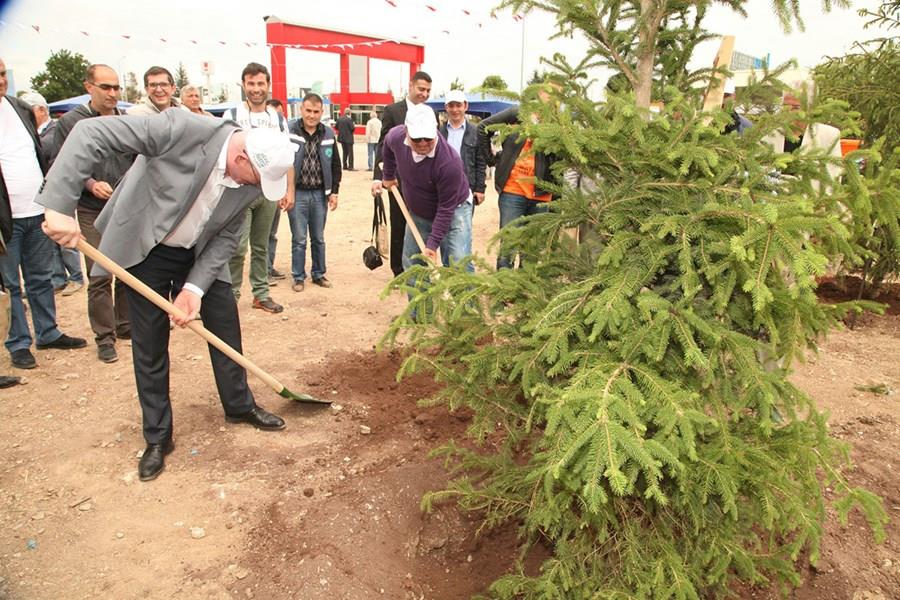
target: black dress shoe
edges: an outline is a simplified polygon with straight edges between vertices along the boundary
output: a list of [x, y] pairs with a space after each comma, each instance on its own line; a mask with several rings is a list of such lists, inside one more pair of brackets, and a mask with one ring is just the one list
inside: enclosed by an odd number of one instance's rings
[[61, 336], [52, 342], [45, 344], [36, 344], [37, 350], [54, 349], [76, 349], [86, 347], [87, 343], [85, 339], [81, 338], [72, 337], [62, 333]]
[[11, 387], [17, 385], [22, 382], [20, 377], [12, 376], [0, 375], [0, 389], [5, 388]]
[[239, 415], [226, 415], [226, 421], [232, 423], [247, 423], [261, 430], [280, 430], [285, 428], [285, 423], [283, 419], [273, 414], [258, 406], [254, 406], [250, 411]]
[[174, 442], [170, 439], [168, 442], [160, 444], [148, 444], [139, 462], [139, 477], [141, 481], [149, 481], [155, 479], [165, 468], [164, 457], [174, 450]]
[[25, 349], [16, 350], [11, 352], [11, 362], [14, 367], [21, 369], [32, 369], [36, 367], [36, 362], [35, 358], [29, 349], [25, 348]]

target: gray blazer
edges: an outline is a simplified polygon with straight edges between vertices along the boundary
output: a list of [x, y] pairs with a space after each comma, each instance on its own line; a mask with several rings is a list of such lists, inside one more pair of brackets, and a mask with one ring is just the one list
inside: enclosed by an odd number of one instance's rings
[[[97, 163], [115, 153], [131, 153], [139, 155], [96, 220], [95, 225], [102, 235], [100, 250], [123, 267], [129, 268], [142, 262], [153, 248], [175, 229], [197, 197], [212, 170], [229, 135], [240, 128], [231, 121], [205, 118], [182, 110], [168, 110], [157, 115], [100, 117], [79, 121], [60, 151], [35, 200], [38, 204], [73, 217], [84, 183]], [[215, 279], [231, 283], [227, 263], [236, 250], [247, 206], [262, 194], [258, 186], [245, 185], [238, 188], [226, 188], [194, 248], [195, 262], [186, 280], [206, 292]], [[92, 274], [99, 275], [106, 273], [96, 264]]]

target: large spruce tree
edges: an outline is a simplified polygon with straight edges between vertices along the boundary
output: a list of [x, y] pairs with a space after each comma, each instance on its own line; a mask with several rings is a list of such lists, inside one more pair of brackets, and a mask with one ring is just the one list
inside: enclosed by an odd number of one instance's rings
[[[828, 499], [843, 519], [854, 506], [861, 507], [878, 537], [883, 539], [885, 514], [877, 497], [848, 485], [840, 471], [847, 466], [847, 448], [829, 436], [825, 414], [787, 379], [793, 361], [803, 358], [850, 307], [822, 305], [815, 295], [816, 277], [838, 253], [848, 253], [846, 220], [860, 196], [828, 176], [826, 153], [775, 153], [763, 138], [799, 118], [841, 122], [841, 106], [831, 103], [797, 114], [761, 113], [745, 135], [723, 134], [729, 112], [700, 113], [702, 91], [691, 87], [705, 74], [687, 73], [685, 56], [705, 33], [700, 25], [709, 2], [577, 0], [508, 1], [515, 11], [545, 8], [558, 14], [561, 32], [581, 31], [591, 43], [590, 55], [574, 67], [561, 56], [552, 61], [556, 83], [537, 84], [552, 100], [523, 102], [523, 125], [502, 132], [532, 138], [536, 150], [557, 155], [556, 199], [550, 213], [527, 218], [497, 236], [529, 258], [520, 269], [494, 272], [482, 261], [473, 275], [460, 268], [416, 267], [391, 285], [405, 290], [410, 273], [417, 282], [408, 310], [391, 327], [385, 342], [406, 344], [410, 353], [400, 374], [427, 369], [447, 386], [429, 401], [472, 410], [471, 443], [450, 444], [438, 450], [456, 476], [447, 489], [426, 496], [422, 506], [452, 500], [482, 516], [486, 527], [519, 524], [523, 551], [540, 542], [552, 551], [537, 573], [519, 569], [495, 582], [488, 595], [498, 598], [699, 598], [724, 592], [733, 581], [798, 583], [796, 560], [805, 553], [815, 562], [826, 514], [825, 486], [835, 491]], [[617, 68], [629, 84], [600, 103], [587, 98], [585, 73], [600, 62]], [[785, 24], [796, 22], [795, 3], [775, 3]], [[650, 116], [650, 100], [664, 102], [661, 114]], [[766, 77], [750, 94], [779, 85]], [[727, 2], [739, 12], [743, 2]]]

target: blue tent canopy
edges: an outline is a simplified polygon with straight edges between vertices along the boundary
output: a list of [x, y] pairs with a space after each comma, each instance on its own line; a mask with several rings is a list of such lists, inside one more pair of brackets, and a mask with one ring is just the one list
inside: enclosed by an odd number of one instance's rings
[[[87, 104], [90, 100], [90, 94], [84, 94], [82, 95], [53, 102], [48, 104], [49, 109], [51, 114], [59, 114], [67, 112], [79, 105]], [[124, 101], [119, 101], [117, 105], [120, 110], [124, 110], [132, 106], [132, 104]]]
[[[468, 104], [468, 108], [467, 113], [482, 117], [486, 117], [506, 109], [513, 106], [520, 104], [516, 101], [500, 97], [474, 93], [465, 93]], [[445, 104], [444, 98], [429, 100], [426, 104], [436, 111], [439, 112], [444, 110]]]

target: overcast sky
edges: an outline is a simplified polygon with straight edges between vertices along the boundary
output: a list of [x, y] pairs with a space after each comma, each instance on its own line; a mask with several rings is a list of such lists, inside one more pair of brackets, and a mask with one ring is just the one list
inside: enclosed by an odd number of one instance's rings
[[[29, 79], [41, 70], [50, 53], [63, 48], [82, 53], [89, 61], [107, 63], [122, 75], [129, 70], [139, 75], [156, 63], [174, 71], [181, 60], [193, 83], [203, 84], [201, 61], [213, 61], [212, 85], [230, 84], [233, 95], [242, 68], [250, 60], [270, 64], [263, 17], [272, 14], [283, 20], [361, 33], [384, 39], [414, 39], [425, 44], [425, 68], [433, 77], [436, 97], [457, 77], [469, 88], [479, 85], [487, 74], [500, 74], [514, 90], [519, 88], [523, 55], [525, 80], [539, 64], [539, 58], [560, 51], [577, 61], [586, 46], [583, 40], [548, 40], [555, 30], [551, 17], [544, 13], [530, 13], [522, 24], [507, 11], [490, 18], [491, 0], [392, 0], [395, 7], [385, 0], [270, 1], [148, 0], [137, 2], [126, 0], [105, 4], [75, 0], [0, 0], [0, 56], [14, 73], [17, 90], [30, 88]], [[877, 7], [877, 0], [856, 1], [853, 8], [823, 14], [820, 2], [801, 0], [807, 31], [783, 34], [768, 1], [748, 0], [746, 20], [718, 6], [704, 24], [712, 32], [737, 35], [735, 50], [761, 57], [771, 54], [773, 65], [795, 57], [801, 66], [812, 67], [828, 55], [841, 55], [856, 41], [877, 37], [885, 32], [862, 29], [864, 20], [855, 13], [859, 7]], [[338, 86], [338, 54], [288, 49], [288, 89], [320, 82], [326, 94]], [[373, 91], [400, 90], [406, 88], [407, 66], [376, 60], [369, 75]], [[693, 60], [698, 66], [711, 64], [718, 42], [702, 48]]]

